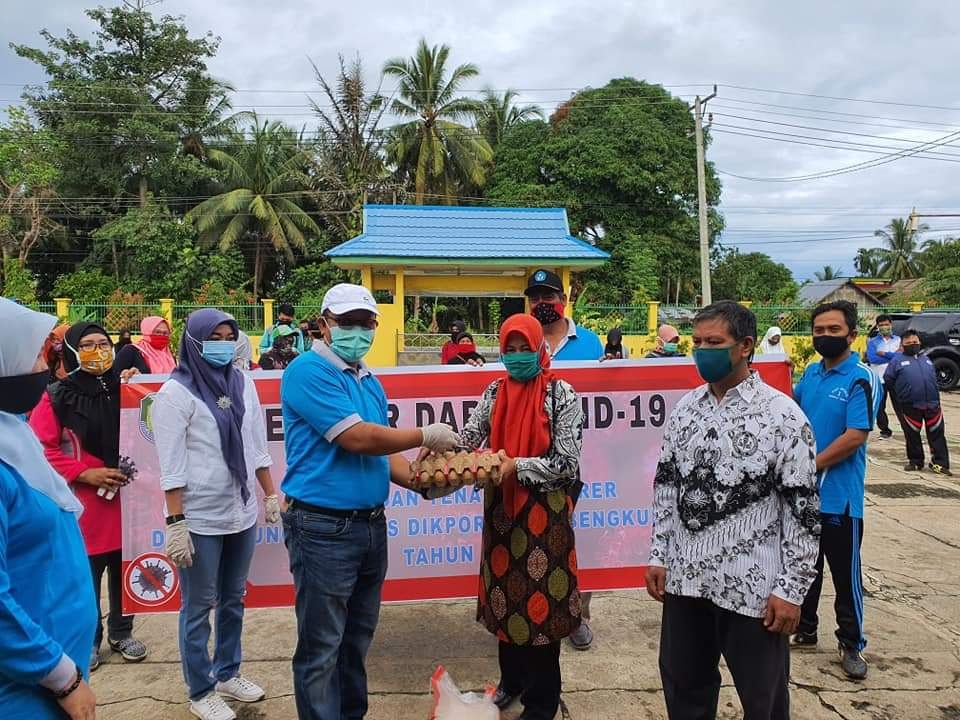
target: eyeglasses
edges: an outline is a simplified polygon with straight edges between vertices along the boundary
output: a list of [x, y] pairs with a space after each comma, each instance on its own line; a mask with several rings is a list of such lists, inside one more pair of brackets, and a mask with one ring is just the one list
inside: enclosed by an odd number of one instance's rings
[[107, 341], [102, 341], [95, 343], [91, 342], [81, 343], [77, 346], [80, 351], [88, 351], [86, 352], [97, 350], [107, 351], [111, 350], [113, 346], [111, 342]]

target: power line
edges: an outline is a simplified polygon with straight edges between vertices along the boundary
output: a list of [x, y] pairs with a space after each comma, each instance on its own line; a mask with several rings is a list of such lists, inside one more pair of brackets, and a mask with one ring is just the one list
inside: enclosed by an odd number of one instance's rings
[[[719, 172], [740, 179], [758, 182], [793, 182], [825, 178], [868, 169], [916, 155], [929, 147], [938, 147], [952, 142], [960, 137], [960, 131], [955, 131], [930, 142], [926, 142], [909, 149], [905, 149], [876, 159], [821, 172], [797, 176], [774, 177], [766, 178], [747, 176], [721, 170]], [[951, 162], [957, 162], [943, 159], [942, 161]]]
[[834, 96], [794, 91], [776, 90], [729, 84], [723, 84], [719, 86], [745, 91], [805, 97], [836, 101], [886, 105], [902, 107], [909, 107], [921, 109], [942, 110], [956, 112], [960, 112], [960, 107], [942, 106], [873, 99], [855, 98], [840, 96]]

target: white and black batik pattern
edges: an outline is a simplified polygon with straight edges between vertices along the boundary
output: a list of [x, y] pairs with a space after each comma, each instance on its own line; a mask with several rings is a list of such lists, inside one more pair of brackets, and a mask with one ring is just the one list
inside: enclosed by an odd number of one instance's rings
[[667, 567], [667, 593], [705, 598], [724, 608], [745, 615], [761, 617], [770, 593], [800, 605], [814, 578], [819, 544], [820, 522], [813, 433], [805, 416], [793, 400], [765, 384], [755, 372], [718, 403], [706, 385], [684, 396], [671, 415], [664, 436], [663, 447], [654, 482], [654, 527], [649, 564]]
[[[579, 477], [579, 461], [582, 443], [583, 412], [575, 391], [569, 383], [558, 379], [550, 383], [545, 400], [545, 408], [551, 429], [551, 446], [543, 456], [531, 458], [520, 458], [517, 462], [517, 474], [520, 484], [546, 492], [566, 488]], [[500, 381], [494, 381], [484, 392], [460, 435], [465, 447], [481, 448], [487, 444], [490, 434], [490, 421]]]

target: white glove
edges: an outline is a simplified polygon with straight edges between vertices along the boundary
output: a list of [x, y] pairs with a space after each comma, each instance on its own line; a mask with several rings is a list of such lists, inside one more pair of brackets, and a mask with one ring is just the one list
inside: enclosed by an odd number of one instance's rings
[[191, 567], [192, 563], [194, 548], [186, 520], [180, 520], [166, 527], [166, 556], [179, 567]]
[[452, 449], [460, 445], [461, 441], [459, 435], [448, 425], [444, 423], [434, 423], [421, 428], [423, 438], [422, 442], [422, 446], [434, 452], [444, 452]]
[[264, 514], [266, 522], [272, 524], [279, 522], [281, 513], [278, 496], [276, 494], [265, 497], [264, 501], [265, 507]]

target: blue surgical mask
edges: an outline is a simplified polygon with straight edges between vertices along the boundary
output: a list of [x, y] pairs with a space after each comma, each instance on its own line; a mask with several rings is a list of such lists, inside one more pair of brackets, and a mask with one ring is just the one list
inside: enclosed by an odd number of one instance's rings
[[664, 352], [669, 353], [676, 353], [678, 349], [678, 343], [674, 342], [665, 342], [663, 345]]
[[332, 351], [347, 363], [357, 363], [370, 351], [374, 337], [374, 330], [362, 327], [342, 328], [338, 326], [330, 325], [331, 341], [330, 346]]
[[232, 363], [234, 359], [236, 351], [236, 341], [222, 340], [204, 340], [201, 345], [201, 354], [204, 360], [213, 367], [224, 367]]
[[542, 369], [540, 363], [539, 352], [533, 351], [528, 351], [524, 352], [519, 352], [503, 354], [501, 359], [510, 377], [515, 380], [521, 382], [525, 382], [530, 380], [539, 375]]
[[693, 352], [694, 361], [701, 376], [707, 383], [715, 383], [730, 375], [733, 369], [730, 353], [733, 346], [715, 348], [709, 347], [695, 348]]

